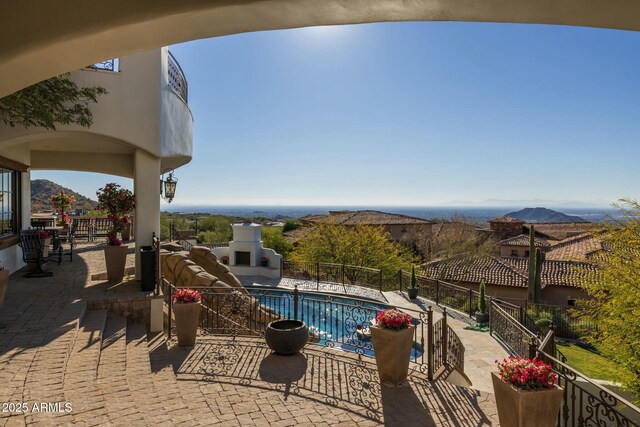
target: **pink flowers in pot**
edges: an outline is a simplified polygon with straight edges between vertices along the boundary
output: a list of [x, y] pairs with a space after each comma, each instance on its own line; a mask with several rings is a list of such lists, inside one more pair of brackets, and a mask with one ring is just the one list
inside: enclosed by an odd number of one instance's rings
[[135, 197], [131, 191], [123, 188], [119, 185], [114, 183], [108, 183], [97, 192], [98, 200], [98, 210], [106, 212], [107, 216], [111, 222], [112, 226], [110, 230], [107, 234], [107, 243], [111, 246], [118, 246], [122, 245], [122, 241], [118, 237], [118, 233], [122, 232], [130, 221], [130, 215], [135, 206]]
[[57, 223], [61, 226], [68, 225], [71, 223], [71, 219], [68, 213], [75, 199], [73, 196], [66, 194], [61, 190], [60, 193], [56, 195], [52, 195], [50, 199], [58, 215]]
[[376, 316], [376, 321], [379, 326], [383, 328], [397, 330], [405, 329], [412, 325], [413, 320], [411, 316], [403, 312], [393, 309], [388, 309], [378, 313]]
[[187, 289], [179, 289], [174, 293], [173, 298], [173, 303], [196, 303], [201, 301], [201, 294], [195, 290]]
[[39, 233], [39, 238], [42, 240], [49, 238], [49, 233], [45, 230], [40, 230]]
[[547, 388], [551, 388], [556, 384], [557, 378], [557, 374], [553, 371], [552, 366], [536, 358], [532, 359], [511, 356], [500, 362], [496, 361], [498, 367], [500, 378], [504, 381], [517, 387], [528, 390], [535, 390]]

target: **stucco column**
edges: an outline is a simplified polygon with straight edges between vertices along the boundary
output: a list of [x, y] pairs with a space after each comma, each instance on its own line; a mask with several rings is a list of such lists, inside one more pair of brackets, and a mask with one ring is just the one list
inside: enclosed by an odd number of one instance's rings
[[136, 249], [136, 279], [141, 279], [140, 258], [140, 247], [146, 245], [151, 245], [153, 231], [159, 236], [160, 228], [160, 189], [159, 185], [160, 167], [160, 158], [154, 156], [142, 150], [136, 150], [135, 156], [134, 173], [135, 213], [134, 222]]

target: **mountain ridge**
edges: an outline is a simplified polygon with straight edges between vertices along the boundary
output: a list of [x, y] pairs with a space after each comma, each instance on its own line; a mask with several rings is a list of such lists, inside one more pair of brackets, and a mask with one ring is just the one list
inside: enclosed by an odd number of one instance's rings
[[582, 222], [587, 223], [588, 221], [578, 216], [565, 214], [557, 211], [542, 207], [537, 207], [533, 208], [526, 208], [513, 212], [506, 215], [530, 223], [571, 223]]
[[95, 210], [98, 204], [97, 201], [92, 200], [72, 190], [49, 180], [43, 179], [31, 180], [31, 212], [45, 212], [52, 211], [53, 207], [50, 198], [52, 195], [59, 194], [61, 190], [67, 194], [71, 195], [75, 198], [75, 202], [73, 203], [72, 210]]

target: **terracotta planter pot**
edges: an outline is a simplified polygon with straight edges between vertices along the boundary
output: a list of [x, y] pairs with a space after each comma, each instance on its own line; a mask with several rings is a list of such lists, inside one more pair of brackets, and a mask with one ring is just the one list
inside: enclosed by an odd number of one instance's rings
[[178, 341], [178, 346], [194, 346], [195, 344], [201, 309], [201, 305], [199, 301], [198, 303], [172, 303], [173, 311], [175, 319]]
[[4, 270], [0, 270], [0, 308], [2, 308], [6, 290], [8, 286], [9, 270], [7, 269], [2, 269]]
[[407, 378], [415, 326], [397, 331], [373, 326], [370, 329], [376, 362], [381, 382], [393, 385], [398, 385], [404, 382]]
[[108, 280], [110, 282], [119, 282], [123, 280], [128, 248], [125, 244], [120, 246], [105, 246], [104, 251]]
[[520, 389], [501, 380], [500, 375], [492, 371], [492, 379], [495, 398], [498, 411], [499, 420], [502, 427], [552, 427], [556, 426], [558, 414], [560, 409], [563, 396], [563, 389], [556, 385], [554, 388], [535, 391], [531, 391]]

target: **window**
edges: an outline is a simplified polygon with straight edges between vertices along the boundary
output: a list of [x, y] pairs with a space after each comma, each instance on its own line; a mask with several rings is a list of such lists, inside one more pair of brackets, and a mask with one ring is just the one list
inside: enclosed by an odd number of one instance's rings
[[529, 257], [530, 253], [530, 252], [529, 250], [525, 250], [524, 255], [524, 257]]
[[518, 250], [512, 249], [511, 252], [511, 256], [514, 257], [518, 257], [519, 253], [518, 255]]
[[0, 167], [0, 238], [19, 233], [19, 196], [20, 192], [19, 185], [19, 181], [20, 173], [4, 167]]

